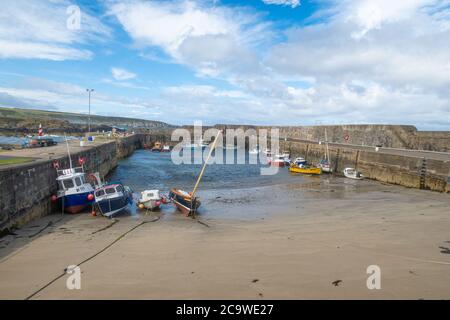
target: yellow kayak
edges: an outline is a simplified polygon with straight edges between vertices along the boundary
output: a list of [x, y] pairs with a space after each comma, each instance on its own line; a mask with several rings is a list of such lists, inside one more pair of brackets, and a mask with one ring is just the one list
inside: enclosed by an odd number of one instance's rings
[[301, 167], [294, 165], [289, 168], [289, 172], [294, 173], [311, 174], [318, 175], [322, 174], [322, 169], [317, 167]]

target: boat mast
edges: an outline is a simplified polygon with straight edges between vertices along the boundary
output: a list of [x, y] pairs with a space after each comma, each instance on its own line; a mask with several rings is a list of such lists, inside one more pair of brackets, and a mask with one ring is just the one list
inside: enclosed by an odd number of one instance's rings
[[72, 169], [72, 163], [70, 151], [67, 138], [65, 132], [64, 135], [67, 149], [67, 151], [69, 159], [70, 169]]
[[207, 158], [204, 164], [197, 180], [195, 186], [191, 195], [191, 199], [194, 199], [197, 189], [205, 170], [207, 164], [217, 143], [220, 133], [221, 135], [221, 130], [219, 130], [212, 145]]
[[326, 155], [328, 164], [330, 164], [329, 148], [328, 145], [327, 130], [325, 126], [325, 133], [326, 149]]

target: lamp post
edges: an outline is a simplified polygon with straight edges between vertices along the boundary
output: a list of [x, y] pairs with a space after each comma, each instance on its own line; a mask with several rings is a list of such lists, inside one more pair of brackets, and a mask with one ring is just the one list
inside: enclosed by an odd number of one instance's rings
[[91, 130], [91, 120], [90, 116], [91, 110], [91, 93], [95, 90], [93, 89], [86, 89], [87, 93], [88, 91], [89, 101], [89, 106], [88, 123], [88, 134]]

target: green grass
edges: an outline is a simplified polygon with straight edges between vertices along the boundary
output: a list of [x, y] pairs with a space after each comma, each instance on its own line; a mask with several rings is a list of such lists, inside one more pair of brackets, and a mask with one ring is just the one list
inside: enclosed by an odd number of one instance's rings
[[10, 157], [6, 158], [0, 159], [0, 166], [3, 165], [8, 165], [25, 163], [30, 162], [34, 160], [33, 158], [19, 157]]

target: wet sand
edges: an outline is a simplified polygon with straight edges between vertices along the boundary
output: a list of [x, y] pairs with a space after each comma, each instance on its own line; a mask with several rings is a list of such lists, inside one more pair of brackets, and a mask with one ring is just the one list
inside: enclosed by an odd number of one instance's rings
[[[115, 221], [86, 214], [68, 216], [52, 215], [32, 223], [11, 235], [0, 238], [0, 299], [24, 299], [35, 293], [31, 299], [303, 299], [311, 298], [340, 299], [417, 299], [450, 299], [450, 195], [380, 184], [372, 181], [353, 181], [340, 178], [322, 178], [292, 179], [292, 184], [243, 189], [200, 192], [203, 202], [201, 214], [197, 220], [186, 218], [169, 206], [159, 213], [118, 216]], [[66, 266], [81, 263], [81, 290], [67, 290], [66, 285], [67, 275], [61, 276]], [[366, 270], [369, 265], [378, 265], [381, 269], [381, 290], [368, 290], [366, 286], [367, 275]], [[40, 292], [35, 292], [53, 280], [55, 281]]]

